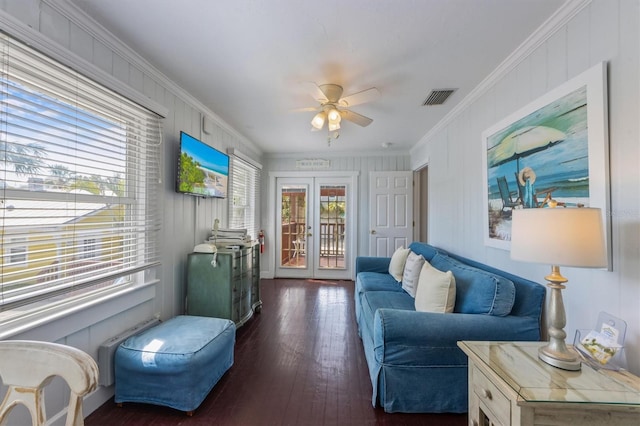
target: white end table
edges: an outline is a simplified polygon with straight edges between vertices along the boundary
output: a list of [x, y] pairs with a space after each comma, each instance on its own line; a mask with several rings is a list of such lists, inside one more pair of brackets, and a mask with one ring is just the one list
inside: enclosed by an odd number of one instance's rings
[[457, 344], [469, 358], [469, 424], [473, 426], [506, 425], [563, 425], [596, 426], [640, 425], [640, 378], [626, 371], [597, 370], [583, 362], [581, 371], [567, 371], [550, 366], [538, 359], [538, 348], [547, 342], [482, 342], [462, 341]]

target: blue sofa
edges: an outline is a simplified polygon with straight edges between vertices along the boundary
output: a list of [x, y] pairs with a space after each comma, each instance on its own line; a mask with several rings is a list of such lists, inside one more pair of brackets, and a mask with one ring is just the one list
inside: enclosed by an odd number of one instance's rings
[[357, 257], [356, 263], [355, 309], [358, 328], [363, 344], [373, 389], [372, 404], [382, 406], [385, 412], [423, 412], [438, 413], [442, 412], [463, 413], [468, 410], [468, 395], [467, 356], [456, 346], [459, 340], [494, 341], [536, 341], [541, 339], [540, 328], [545, 289], [542, 285], [474, 261], [460, 257], [424, 243], [414, 242], [409, 247], [415, 254], [420, 254], [436, 268], [442, 271], [451, 270], [456, 280], [456, 301], [453, 313], [419, 312], [415, 310], [415, 301], [388, 272], [390, 258], [370, 257]]

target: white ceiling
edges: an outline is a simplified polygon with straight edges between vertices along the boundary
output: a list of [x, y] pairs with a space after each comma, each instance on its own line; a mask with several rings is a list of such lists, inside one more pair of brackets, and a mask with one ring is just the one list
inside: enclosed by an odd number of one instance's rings
[[[408, 150], [563, 4], [565, 0], [268, 0], [70, 0], [93, 18], [266, 153], [380, 150], [383, 143], [391, 144], [390, 150]], [[355, 106], [351, 109], [375, 120], [367, 128], [343, 121], [339, 139], [327, 147], [327, 131], [311, 133], [309, 124], [315, 112], [290, 112], [295, 108], [316, 105], [302, 82], [342, 84], [345, 95], [376, 86], [382, 95], [373, 102]], [[421, 106], [432, 89], [458, 88], [443, 106]]]

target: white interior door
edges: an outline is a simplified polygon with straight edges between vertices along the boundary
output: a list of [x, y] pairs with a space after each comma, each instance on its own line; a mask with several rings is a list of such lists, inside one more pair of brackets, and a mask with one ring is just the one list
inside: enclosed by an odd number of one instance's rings
[[413, 241], [413, 172], [370, 172], [370, 233], [369, 256], [390, 257], [396, 249], [401, 246], [407, 247]]
[[276, 208], [276, 261], [275, 276], [291, 278], [351, 279], [353, 273], [354, 237], [356, 202], [355, 189], [357, 181], [355, 177], [277, 177], [276, 182], [277, 193]]

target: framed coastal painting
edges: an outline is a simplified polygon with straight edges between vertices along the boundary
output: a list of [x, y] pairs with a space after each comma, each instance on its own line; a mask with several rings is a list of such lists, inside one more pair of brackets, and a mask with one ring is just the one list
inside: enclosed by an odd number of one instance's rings
[[484, 244], [506, 250], [510, 248], [512, 210], [523, 208], [548, 208], [556, 206], [568, 208], [585, 207], [600, 207], [602, 211], [608, 254], [610, 229], [609, 200], [608, 143], [606, 63], [602, 62], [556, 88], [482, 132], [483, 147], [484, 227]]

